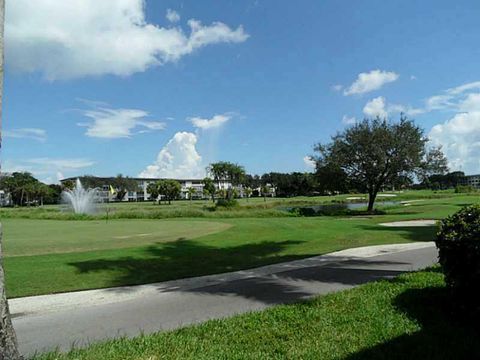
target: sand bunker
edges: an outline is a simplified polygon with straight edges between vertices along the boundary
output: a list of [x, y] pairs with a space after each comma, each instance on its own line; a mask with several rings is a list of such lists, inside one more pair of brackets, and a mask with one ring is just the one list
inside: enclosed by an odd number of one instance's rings
[[409, 221], [401, 221], [385, 223], [381, 223], [378, 225], [389, 227], [423, 227], [432, 226], [436, 225], [437, 221], [435, 220], [411, 220]]

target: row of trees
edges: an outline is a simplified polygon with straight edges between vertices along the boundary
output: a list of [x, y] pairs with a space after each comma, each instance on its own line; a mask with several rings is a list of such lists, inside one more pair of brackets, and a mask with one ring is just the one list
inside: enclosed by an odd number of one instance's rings
[[48, 185], [41, 182], [27, 172], [15, 172], [8, 176], [2, 176], [0, 179], [0, 189], [10, 194], [13, 205], [20, 206], [35, 204], [41, 205], [46, 204], [54, 204], [59, 202], [62, 190], [61, 186], [56, 184]]

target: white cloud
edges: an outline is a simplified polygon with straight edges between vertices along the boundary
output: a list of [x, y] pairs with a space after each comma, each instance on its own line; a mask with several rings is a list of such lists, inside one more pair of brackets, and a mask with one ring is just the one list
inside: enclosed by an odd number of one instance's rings
[[480, 81], [474, 81], [476, 82], [472, 82], [464, 84], [461, 85], [453, 88], [451, 88], [446, 91], [448, 94], [455, 95], [461, 94], [467, 91], [476, 89], [480, 89]]
[[479, 93], [471, 93], [470, 91], [480, 89], [480, 81], [476, 81], [474, 82], [467, 83], [456, 87], [447, 89], [441, 94], [432, 96], [426, 99], [426, 103], [425, 110], [428, 111], [442, 110], [465, 111], [470, 111], [472, 104], [478, 102], [478, 98], [475, 98]]
[[180, 21], [180, 17], [179, 13], [171, 9], [167, 9], [166, 17], [168, 21], [169, 21], [173, 23]]
[[225, 114], [221, 114], [217, 115], [214, 115], [211, 119], [207, 119], [198, 117], [193, 117], [188, 120], [193, 124], [194, 127], [206, 130], [220, 127], [226, 123], [231, 119], [231, 115]]
[[367, 73], [360, 73], [354, 83], [352, 83], [350, 87], [344, 90], [343, 94], [346, 96], [357, 94], [363, 94], [369, 92], [380, 89], [384, 85], [388, 83], [396, 81], [400, 76], [394, 72], [383, 71], [376, 69], [378, 70], [373, 70]]
[[346, 115], [344, 115], [342, 119], [342, 123], [346, 125], [352, 125], [356, 123], [356, 118], [352, 116], [353, 117], [350, 117]]
[[126, 138], [134, 135], [135, 129], [142, 128], [136, 133], [141, 133], [153, 131], [163, 130], [166, 126], [164, 122], [154, 121], [147, 121], [146, 118], [149, 114], [145, 110], [131, 109], [115, 109], [104, 107], [95, 107], [97, 108], [83, 111], [84, 116], [93, 120], [91, 122], [83, 123], [77, 125], [87, 127], [86, 135], [90, 137], [105, 138], [113, 139], [114, 138]]
[[337, 85], [334, 85], [331, 87], [333, 91], [338, 92], [342, 90], [343, 89], [343, 85], [339, 84], [335, 84]]
[[460, 111], [469, 112], [475, 112], [480, 111], [480, 93], [469, 93], [466, 98], [459, 103], [459, 109]]
[[95, 164], [95, 162], [84, 158], [52, 158], [44, 157], [42, 158], [36, 158], [12, 161], [7, 158], [3, 169], [6, 172], [30, 172], [38, 179], [46, 183], [53, 183], [65, 178], [64, 173], [73, 176], [80, 170], [90, 167]]
[[3, 132], [3, 136], [9, 138], [26, 139], [37, 140], [35, 141], [45, 142], [47, 138], [47, 134], [45, 130], [44, 129], [32, 128], [17, 128], [19, 129], [6, 130]]
[[309, 156], [305, 156], [303, 159], [305, 166], [309, 169], [315, 169], [316, 167], [316, 162]]
[[387, 118], [388, 114], [386, 110], [386, 102], [384, 97], [380, 96], [378, 97], [373, 99], [366, 104], [363, 109], [363, 113], [368, 117], [373, 118], [379, 117], [383, 119], [383, 118]]
[[480, 172], [480, 111], [465, 113], [459, 113], [454, 116], [442, 124], [435, 125], [431, 130], [428, 136], [432, 144], [436, 146], [441, 145], [444, 152], [449, 162], [449, 168], [463, 171], [468, 174]]
[[410, 106], [404, 106], [406, 105], [388, 103], [384, 97], [380, 96], [369, 101], [363, 108], [363, 112], [367, 117], [372, 118], [380, 117], [381, 119], [386, 118], [393, 114], [400, 114], [402, 113], [409, 116], [413, 116], [425, 113], [425, 109], [419, 108], [414, 108]]
[[199, 154], [196, 149], [197, 137], [194, 133], [186, 132], [177, 132], [160, 151], [155, 162], [144, 170], [137, 176], [148, 178], [203, 178], [205, 175], [205, 167]]
[[75, 0], [63, 1], [41, 0], [16, 0], [7, 2], [5, 31], [6, 35], [6, 62], [13, 70], [21, 72], [41, 72], [47, 80], [67, 79], [108, 74], [125, 76], [144, 71], [153, 66], [157, 66], [176, 61], [200, 48], [211, 44], [244, 42], [249, 36], [240, 25], [235, 30], [221, 22], [215, 22], [210, 25], [203, 25], [197, 20], [188, 20], [190, 30], [187, 35], [180, 27], [160, 27], [145, 20], [145, 0]]

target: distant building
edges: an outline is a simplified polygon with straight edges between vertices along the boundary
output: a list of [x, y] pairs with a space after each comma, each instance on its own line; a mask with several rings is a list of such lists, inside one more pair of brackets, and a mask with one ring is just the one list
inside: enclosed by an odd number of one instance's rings
[[463, 185], [472, 186], [473, 188], [480, 189], [480, 174], [476, 174], [478, 175], [466, 175], [463, 180]]
[[[130, 178], [137, 182], [138, 186], [138, 190], [134, 191], [128, 191], [121, 201], [125, 201], [134, 202], [151, 200], [147, 188], [150, 183], [154, 183], [160, 180], [166, 180], [159, 178]], [[193, 199], [200, 199], [207, 198], [203, 192], [203, 180], [199, 179], [173, 179], [180, 183], [181, 187], [180, 199], [189, 199], [189, 188], [193, 188], [196, 190]], [[114, 179], [113, 177], [97, 177], [96, 179], [101, 180], [104, 184], [99, 188], [98, 195], [100, 201], [105, 202], [117, 201], [116, 194], [111, 194], [110, 184], [112, 184]], [[233, 187], [231, 183], [227, 181], [223, 181], [219, 182], [215, 182], [216, 190], [226, 190]], [[243, 187], [241, 186], [235, 186], [239, 197], [244, 197]], [[76, 181], [77, 177], [72, 177], [61, 180], [62, 184], [68, 181]]]
[[9, 206], [10, 206], [12, 202], [11, 201], [11, 197], [9, 193], [4, 190], [0, 190], [0, 207]]

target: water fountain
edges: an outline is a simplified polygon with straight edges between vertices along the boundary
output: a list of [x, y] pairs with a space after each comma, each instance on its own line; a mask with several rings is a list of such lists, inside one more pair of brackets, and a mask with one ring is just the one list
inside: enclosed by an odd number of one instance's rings
[[79, 179], [77, 179], [75, 186], [73, 190], [68, 189], [62, 192], [62, 197], [64, 201], [68, 203], [76, 214], [92, 214], [95, 210], [95, 199], [97, 196], [97, 189], [84, 189]]

